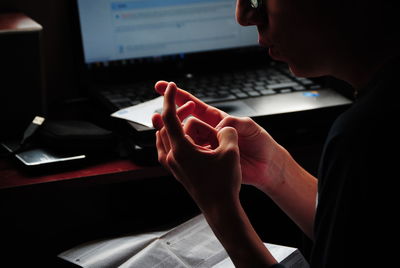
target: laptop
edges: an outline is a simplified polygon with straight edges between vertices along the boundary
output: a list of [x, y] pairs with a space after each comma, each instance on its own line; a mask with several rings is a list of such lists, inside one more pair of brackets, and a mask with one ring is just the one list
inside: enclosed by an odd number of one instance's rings
[[[311, 79], [294, 77], [285, 65], [273, 61], [268, 57], [266, 49], [259, 47], [256, 27], [242, 27], [235, 21], [235, 1], [229, 0], [128, 0], [124, 1], [104, 0], [75, 0], [80, 36], [80, 44], [85, 83], [94, 97], [101, 102], [110, 113], [157, 97], [153, 87], [157, 80], [175, 81], [180, 88], [187, 90], [204, 101], [233, 115], [257, 117], [340, 106], [350, 104], [351, 100]], [[137, 124], [130, 124], [138, 131], [146, 131], [150, 128]]]

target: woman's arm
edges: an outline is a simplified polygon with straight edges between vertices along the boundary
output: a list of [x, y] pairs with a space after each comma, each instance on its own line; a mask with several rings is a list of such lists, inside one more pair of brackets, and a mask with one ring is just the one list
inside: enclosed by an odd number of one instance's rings
[[273, 186], [269, 185], [263, 185], [260, 189], [268, 195], [303, 231], [310, 239], [313, 239], [313, 230], [316, 208], [317, 186], [317, 179], [301, 167], [290, 155], [285, 149], [282, 153], [284, 155], [282, 162], [281, 173], [280, 177]]
[[193, 119], [188, 124], [200, 131], [207, 129], [207, 135], [214, 133], [218, 142], [216, 148], [198, 145], [185, 133], [176, 111], [175, 102], [176, 86], [171, 82], [165, 94], [164, 107], [162, 116], [164, 127], [156, 133], [156, 143], [159, 160], [183, 185], [202, 211], [207, 221], [215, 234], [226, 250], [236, 267], [271, 267], [276, 261], [265, 246], [253, 228], [240, 203], [239, 194], [241, 183], [241, 172], [237, 133], [235, 129], [230, 127], [225, 127], [218, 131], [199, 120]]
[[[208, 141], [212, 145], [215, 143], [210, 126], [217, 130], [226, 127], [232, 127], [237, 131], [240, 156], [240, 162], [242, 177], [242, 183], [252, 185], [269, 195], [284, 212], [311, 238], [313, 234], [313, 224], [316, 204], [317, 180], [300, 166], [283, 147], [278, 144], [262, 127], [249, 118], [242, 118], [230, 116], [224, 112], [206, 104], [187, 92], [181, 89], [176, 89], [175, 103], [182, 107], [178, 110], [178, 117], [184, 119], [189, 113], [203, 122], [208, 127], [202, 127], [203, 131], [198, 132], [200, 123], [196, 121], [196, 127], [192, 128], [190, 122], [185, 124], [184, 129], [185, 133], [190, 135], [196, 144], [206, 145]], [[161, 81], [156, 84], [156, 91], [160, 94], [164, 94], [169, 83], [164, 81]], [[154, 125], [160, 130], [164, 124], [160, 115], [156, 114], [153, 118]]]

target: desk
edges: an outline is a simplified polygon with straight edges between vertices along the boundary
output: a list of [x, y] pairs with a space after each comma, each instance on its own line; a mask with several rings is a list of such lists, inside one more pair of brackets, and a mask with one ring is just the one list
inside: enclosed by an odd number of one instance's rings
[[0, 159], [0, 190], [39, 186], [50, 183], [60, 185], [76, 185], [99, 184], [113, 183], [126, 181], [165, 176], [168, 174], [161, 166], [143, 166], [136, 164], [132, 161], [127, 159], [118, 159], [101, 162], [102, 163], [93, 164], [73, 170], [50, 174], [38, 175], [30, 175], [22, 170], [17, 168], [15, 163], [12, 162], [13, 159]]
[[[134, 232], [143, 232], [151, 228], [175, 225], [199, 213], [198, 208], [180, 184], [159, 166], [143, 166], [126, 159], [117, 159], [89, 165], [78, 169], [40, 176], [29, 176], [16, 168], [15, 164], [9, 160], [0, 160], [0, 210], [7, 221], [0, 222], [0, 236], [9, 249], [6, 253], [0, 252], [0, 261], [15, 252], [30, 256], [25, 259], [41, 268], [46, 260], [49, 267], [58, 267], [53, 262], [57, 254], [78, 244], [95, 239], [116, 236]], [[283, 244], [300, 248], [303, 239], [300, 231], [268, 197], [253, 187], [243, 185], [241, 193], [243, 206], [251, 221], [263, 240], [278, 244]], [[286, 126], [287, 128], [272, 127], [271, 120], [268, 125], [272, 131], [296, 134], [294, 139], [287, 139], [282, 135], [275, 135], [287, 148], [303, 166], [310, 166], [309, 170], [314, 170], [314, 164], [318, 162], [323, 134], [320, 139], [306, 131], [303, 135], [298, 135], [303, 132], [287, 130], [288, 127], [297, 126], [287, 121], [282, 125], [282, 118], [277, 118], [275, 126]]]
[[19, 169], [13, 159], [0, 159], [0, 210], [1, 214], [0, 229], [0, 235], [2, 242], [8, 248], [0, 253], [0, 267], [6, 262], [11, 265], [3, 267], [58, 267], [56, 254], [80, 243], [99, 238], [122, 235], [127, 233], [138, 232], [154, 228], [170, 227], [191, 217], [198, 213], [197, 207], [178, 182], [174, 179], [160, 166], [145, 166], [139, 165], [128, 159], [115, 159], [89, 165], [72, 170], [52, 174], [31, 176]]

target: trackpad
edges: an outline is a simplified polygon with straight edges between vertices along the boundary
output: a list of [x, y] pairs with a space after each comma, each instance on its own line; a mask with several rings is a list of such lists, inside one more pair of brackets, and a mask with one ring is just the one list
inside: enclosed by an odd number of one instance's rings
[[234, 102], [214, 103], [210, 104], [210, 105], [215, 107], [229, 114], [229, 115], [238, 116], [250, 116], [254, 115], [255, 111], [252, 108], [242, 101], [232, 101]]

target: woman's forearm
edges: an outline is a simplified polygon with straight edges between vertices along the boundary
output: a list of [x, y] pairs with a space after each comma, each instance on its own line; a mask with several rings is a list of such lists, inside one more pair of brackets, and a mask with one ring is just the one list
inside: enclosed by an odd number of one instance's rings
[[265, 246], [255, 231], [241, 205], [239, 199], [228, 204], [216, 204], [215, 208], [210, 208], [203, 212], [210, 226], [219, 240], [226, 250], [236, 267], [269, 267], [276, 263], [276, 261]]
[[317, 179], [300, 166], [290, 155], [285, 149], [284, 151], [284, 159], [281, 169], [280, 177], [277, 184], [273, 187], [264, 187], [260, 189], [268, 195], [304, 232], [308, 236], [312, 239], [313, 237], [313, 227], [316, 208], [317, 183]]

